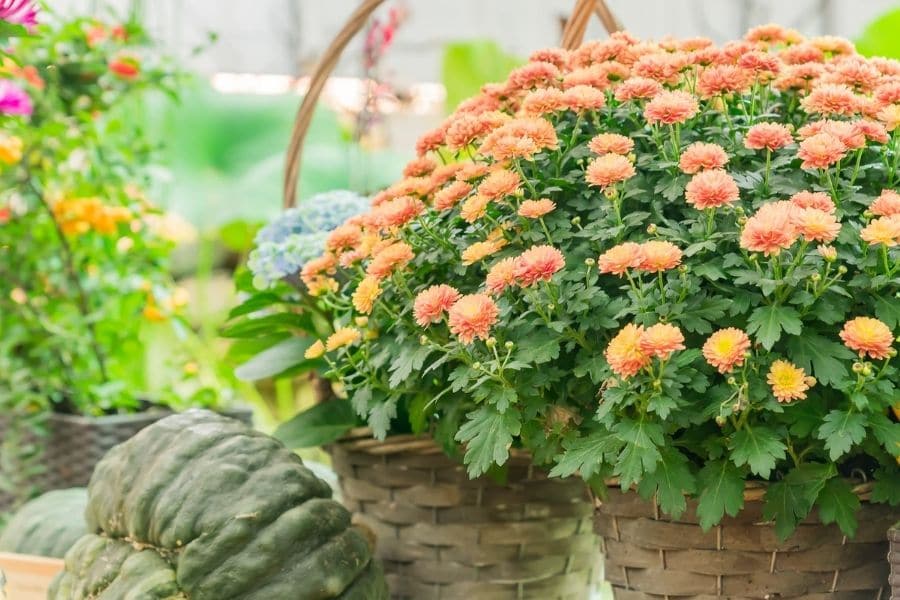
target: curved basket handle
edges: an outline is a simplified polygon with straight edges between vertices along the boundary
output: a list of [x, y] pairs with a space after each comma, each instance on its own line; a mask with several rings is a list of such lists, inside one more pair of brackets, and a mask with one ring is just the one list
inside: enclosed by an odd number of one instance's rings
[[[364, 27], [372, 13], [382, 4], [385, 0], [364, 0], [353, 13], [329, 46], [316, 66], [310, 79], [309, 88], [298, 110], [292, 130], [290, 141], [287, 151], [283, 186], [283, 206], [286, 210], [296, 205], [297, 185], [305, 136], [310, 126], [317, 102], [331, 73], [336, 65], [343, 51], [352, 38]], [[590, 16], [596, 11], [608, 33], [612, 33], [622, 28], [604, 0], [577, 0], [576, 5], [564, 29], [561, 46], [567, 49], [573, 49], [582, 43]]]

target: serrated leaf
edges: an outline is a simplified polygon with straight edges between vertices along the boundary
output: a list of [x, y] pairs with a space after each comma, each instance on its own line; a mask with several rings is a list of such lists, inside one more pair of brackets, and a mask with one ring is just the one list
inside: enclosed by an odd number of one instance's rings
[[402, 383], [408, 379], [413, 372], [421, 369], [425, 360], [432, 351], [432, 347], [417, 345], [418, 346], [405, 345], [401, 350], [397, 357], [391, 364], [391, 375], [389, 381], [389, 385], [393, 388], [399, 387]]
[[891, 506], [900, 506], [900, 469], [883, 467], [876, 471], [874, 477], [875, 481], [872, 492], [871, 499], [874, 502], [887, 504]]
[[823, 524], [837, 523], [842, 532], [849, 537], [854, 537], [858, 526], [856, 513], [860, 507], [860, 501], [858, 497], [853, 491], [850, 485], [842, 478], [831, 478], [825, 485], [818, 497], [819, 515]]
[[737, 467], [748, 465], [752, 473], [768, 480], [778, 461], [785, 458], [786, 446], [774, 431], [764, 426], [751, 427], [747, 426], [736, 432], [732, 438], [731, 445], [731, 459]]
[[608, 458], [617, 454], [622, 445], [621, 439], [610, 433], [605, 431], [599, 431], [584, 437], [574, 439], [563, 444], [565, 451], [549, 474], [554, 477], [567, 477], [579, 472], [582, 478], [589, 479], [599, 472]]
[[397, 402], [396, 398], [389, 398], [383, 402], [379, 403], [372, 407], [369, 413], [368, 424], [372, 429], [374, 437], [380, 440], [384, 440], [390, 428], [390, 423], [397, 415]]
[[808, 332], [801, 336], [792, 336], [787, 342], [789, 355], [794, 363], [816, 377], [819, 382], [826, 385], [835, 385], [847, 378], [848, 372], [845, 365], [854, 358], [853, 353], [842, 344], [832, 341], [820, 335]]
[[750, 316], [747, 323], [747, 333], [755, 334], [756, 339], [769, 351], [781, 337], [782, 331], [795, 335], [800, 335], [802, 328], [802, 324], [799, 313], [792, 308], [778, 305], [757, 307]]
[[686, 508], [685, 494], [693, 494], [696, 489], [696, 479], [690, 469], [688, 459], [675, 448], [663, 448], [661, 452], [661, 459], [652, 473], [645, 474], [638, 487], [638, 491], [641, 496], [648, 500], [655, 495], [661, 509], [673, 518], [678, 519], [684, 512]]
[[866, 434], [865, 428], [867, 421], [865, 415], [857, 412], [833, 410], [826, 415], [823, 423], [818, 430], [817, 438], [825, 441], [825, 447], [829, 452], [830, 459], [834, 461], [849, 452], [853, 445], [861, 443]]
[[900, 423], [893, 422], [885, 415], [881, 413], [873, 413], [868, 415], [868, 426], [873, 435], [891, 456], [900, 457]]
[[728, 461], [721, 460], [707, 463], [701, 470], [698, 475], [699, 488], [700, 492], [697, 512], [701, 526], [704, 531], [719, 523], [724, 515], [736, 516], [743, 507], [744, 503], [744, 480], [739, 469]]
[[890, 329], [895, 330], [900, 326], [900, 303], [895, 299], [889, 299], [878, 297], [874, 308], [876, 317], [885, 323]]
[[474, 478], [487, 472], [492, 465], [502, 465], [507, 461], [514, 436], [519, 435], [521, 424], [518, 413], [512, 409], [502, 414], [491, 406], [484, 406], [467, 414], [467, 420], [460, 428], [455, 437], [456, 440], [466, 445], [465, 460], [470, 478]]
[[663, 430], [659, 424], [647, 421], [643, 416], [639, 421], [625, 419], [615, 425], [614, 432], [624, 444], [615, 464], [614, 474], [619, 476], [622, 487], [626, 489], [639, 482], [644, 473], [652, 473], [661, 457], [658, 447], [664, 444]]
[[527, 363], [542, 364], [558, 358], [560, 350], [560, 336], [554, 332], [544, 329], [529, 334], [527, 338], [527, 343], [523, 344], [516, 357], [519, 360]]
[[820, 464], [808, 463], [792, 469], [783, 480], [769, 485], [765, 495], [765, 503], [763, 509], [763, 515], [766, 519], [775, 521], [775, 529], [779, 539], [784, 540], [791, 535], [799, 522], [807, 516], [828, 479], [832, 478], [837, 472], [833, 464]]

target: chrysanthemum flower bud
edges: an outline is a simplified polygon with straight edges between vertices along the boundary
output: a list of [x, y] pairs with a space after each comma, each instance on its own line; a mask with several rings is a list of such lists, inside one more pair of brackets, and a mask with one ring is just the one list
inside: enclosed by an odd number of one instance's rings
[[489, 337], [485, 342], [486, 346], [489, 348], [493, 348], [496, 346], [497, 342], [496, 338], [492, 337]]
[[504, 347], [508, 350], [509, 350], [513, 349], [514, 345], [515, 344], [511, 341], [507, 341], [506, 343], [505, 341]]
[[740, 216], [737, 220], [737, 221], [740, 226], [744, 226], [747, 223], [748, 219], [746, 216]]
[[835, 261], [837, 257], [837, 250], [832, 246], [827, 246], [821, 245], [817, 247], [817, 251], [822, 257], [825, 261], [830, 263]]
[[654, 380], [652, 384], [652, 385], [654, 389], [658, 390], [662, 388], [662, 384], [661, 381], [657, 380]]
[[614, 187], [608, 187], [603, 192], [607, 199], [612, 200], [617, 199], [619, 195], [618, 190]]
[[571, 219], [571, 223], [574, 225], [579, 225], [581, 221], [581, 220], [580, 216], [576, 216]]
[[736, 380], [735, 377], [732, 376], [727, 379], [727, 384], [732, 386], [736, 384]]
[[556, 307], [555, 304], [551, 303], [547, 305], [547, 308], [551, 311], [555, 310]]
[[593, 267], [596, 263], [595, 259], [590, 257], [585, 259], [584, 264], [589, 267]]
[[683, 264], [678, 267], [678, 269], [679, 273], [684, 274], [688, 272], [689, 271], [689, 267], [687, 265]]
[[862, 374], [865, 378], [871, 376], [872, 372], [872, 367], [868, 364], [863, 365]]
[[874, 215], [874, 213], [870, 210], [866, 209], [863, 213], [864, 218], [869, 219], [871, 219]]
[[810, 276], [810, 280], [814, 282], [819, 282], [821, 279], [821, 275], [818, 273], [814, 273]]
[[852, 366], [852, 371], [857, 374], [861, 373], [864, 367], [863, 363], [858, 362], [854, 362]]
[[368, 325], [369, 319], [367, 316], [360, 316], [355, 318], [355, 324], [359, 327], [365, 327]]
[[888, 351], [888, 356], [891, 357], [895, 357], [897, 354], [897, 350], [894, 348], [890, 348]]
[[720, 415], [715, 418], [715, 420], [718, 426], [722, 427], [723, 426], [727, 423], [727, 419], [724, 416]]
[[817, 381], [816, 377], [811, 376], [807, 376], [803, 379], [807, 386], [812, 387], [816, 385]]
[[740, 206], [736, 206], [734, 209], [735, 214], [739, 215], [740, 216], [745, 214], [744, 208]]
[[482, 366], [480, 362], [477, 361], [472, 364], [472, 368], [476, 370], [480, 370]]
[[636, 161], [636, 157], [635, 153], [632, 152], [627, 155], [628, 160], [633, 163]]
[[423, 345], [427, 345], [429, 340], [428, 339], [426, 335], [421, 335], [419, 339], [420, 344]]
[[648, 234], [652, 235], [656, 234], [657, 230], [658, 229], [656, 224], [650, 224], [648, 225], [646, 230]]
[[840, 265], [838, 268], [838, 273], [843, 274], [845, 274], [847, 271], [847, 267], [843, 265]]
[[740, 402], [737, 402], [732, 405], [732, 409], [735, 413], [736, 412], [740, 411], [741, 407], [741, 406]]

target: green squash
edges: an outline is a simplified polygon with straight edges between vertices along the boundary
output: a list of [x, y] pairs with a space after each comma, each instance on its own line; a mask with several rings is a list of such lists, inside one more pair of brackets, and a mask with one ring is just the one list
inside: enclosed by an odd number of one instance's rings
[[84, 515], [87, 502], [87, 491], [84, 487], [51, 491], [23, 505], [13, 516], [0, 535], [0, 552], [7, 552], [57, 558], [62, 558], [65, 554], [79, 538], [87, 533]]
[[86, 515], [90, 532], [67, 553], [65, 570], [52, 585], [47, 600], [322, 600], [334, 598], [349, 600], [386, 600], [388, 596], [381, 567], [373, 558], [367, 535], [352, 525], [350, 513], [331, 498], [331, 489], [279, 442], [232, 419], [196, 409], [161, 420], [110, 451], [98, 465], [91, 480]]

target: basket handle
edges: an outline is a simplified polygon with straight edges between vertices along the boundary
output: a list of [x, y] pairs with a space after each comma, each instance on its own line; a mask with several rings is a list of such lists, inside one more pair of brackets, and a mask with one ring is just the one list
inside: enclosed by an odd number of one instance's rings
[[[364, 27], [372, 13], [382, 4], [385, 0], [363, 0], [328, 47], [316, 66], [310, 79], [309, 89], [303, 99], [296, 115], [286, 156], [283, 186], [283, 208], [287, 209], [296, 206], [297, 183], [305, 137], [309, 129], [317, 102], [331, 73], [339, 60], [343, 51], [352, 38]], [[577, 0], [576, 5], [564, 29], [561, 46], [567, 49], [573, 49], [582, 43], [590, 16], [596, 11], [608, 33], [620, 30], [621, 26], [606, 4], [605, 0]]]

